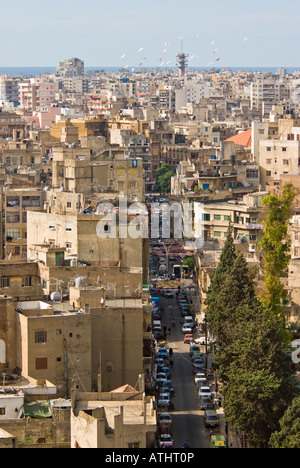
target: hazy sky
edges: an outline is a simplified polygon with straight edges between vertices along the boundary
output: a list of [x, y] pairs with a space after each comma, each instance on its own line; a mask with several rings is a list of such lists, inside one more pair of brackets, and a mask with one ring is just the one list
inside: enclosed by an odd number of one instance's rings
[[0, 67], [15, 66], [57, 66], [59, 61], [73, 57], [78, 57], [84, 61], [86, 66], [137, 66], [141, 63], [146, 66], [174, 66], [176, 62], [176, 54], [181, 48], [181, 36], [183, 40], [183, 48], [190, 58], [190, 66], [197, 67], [211, 65], [222, 66], [300, 67], [300, 0], [253, 0], [249, 2], [238, 0], [122, 0], [107, 1], [102, 0], [10, 0], [1, 4], [0, 51]]

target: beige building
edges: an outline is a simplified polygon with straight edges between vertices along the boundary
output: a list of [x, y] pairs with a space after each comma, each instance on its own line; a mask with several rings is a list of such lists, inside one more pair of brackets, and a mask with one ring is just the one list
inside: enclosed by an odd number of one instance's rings
[[[263, 227], [260, 220], [260, 214], [261, 210], [260, 203], [263, 198], [269, 193], [267, 192], [257, 192], [244, 196], [242, 201], [229, 200], [228, 202], [215, 202], [204, 205], [203, 221], [204, 235], [204, 239], [216, 239], [221, 245], [225, 242], [227, 234], [229, 222], [231, 221], [233, 226], [233, 234], [234, 240], [241, 242], [249, 243], [249, 247], [256, 244], [262, 234]], [[195, 211], [197, 211], [198, 204], [195, 202]]]
[[27, 253], [27, 215], [29, 211], [35, 211], [39, 212], [43, 210], [43, 192], [38, 188], [15, 188], [5, 187], [3, 191], [3, 210], [5, 219], [4, 224], [4, 247], [3, 258], [15, 261], [17, 260], [26, 259]]
[[154, 397], [146, 397], [144, 393], [136, 390], [132, 386], [126, 385], [113, 391], [102, 392], [100, 387], [97, 393], [82, 393], [76, 392], [74, 383], [72, 397], [71, 430], [71, 448], [78, 448], [126, 449], [141, 448], [154, 448], [156, 429], [156, 412], [154, 408]]
[[280, 176], [290, 174], [299, 175], [300, 153], [300, 141], [282, 140], [266, 140], [260, 141], [259, 154], [259, 161], [261, 180], [261, 185], [264, 190], [267, 187], [271, 181], [280, 181]]
[[52, 157], [52, 184], [53, 188], [63, 188], [63, 190], [75, 193], [89, 194], [94, 193], [113, 192], [130, 197], [135, 201], [144, 201], [145, 188], [143, 162], [141, 158], [127, 158], [123, 156], [118, 156], [113, 160], [109, 160], [101, 161], [92, 159], [91, 154], [92, 152], [90, 148], [84, 148], [76, 147], [72, 148], [66, 147], [53, 148]]

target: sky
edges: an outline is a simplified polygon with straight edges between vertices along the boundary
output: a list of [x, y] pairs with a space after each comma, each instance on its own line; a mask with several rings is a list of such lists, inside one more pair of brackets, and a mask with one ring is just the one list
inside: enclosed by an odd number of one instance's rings
[[216, 66], [223, 67], [300, 67], [300, 0], [253, 0], [249, 3], [238, 0], [116, 0], [112, 1], [100, 0], [21, 0], [10, 0], [1, 5], [0, 51], [0, 67], [24, 66], [57, 67], [59, 62], [72, 57], [83, 59], [86, 67], [137, 67], [141, 65], [155, 67], [176, 66], [176, 54], [182, 50], [189, 55], [189, 66], [194, 67]]

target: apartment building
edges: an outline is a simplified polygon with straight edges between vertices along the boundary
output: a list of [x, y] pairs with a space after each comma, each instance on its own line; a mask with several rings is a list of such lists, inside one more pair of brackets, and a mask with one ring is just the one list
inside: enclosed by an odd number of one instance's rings
[[175, 108], [176, 112], [181, 111], [182, 108], [187, 106], [188, 103], [198, 104], [202, 101], [200, 100], [209, 98], [210, 92], [210, 86], [209, 82], [199, 83], [192, 83], [188, 82], [182, 89], [175, 89]]
[[5, 187], [3, 191], [4, 234], [3, 258], [15, 261], [22, 259], [26, 259], [27, 255], [27, 215], [29, 211], [36, 211], [40, 212], [44, 209], [43, 202], [43, 192], [37, 188], [13, 188]]
[[84, 61], [80, 60], [79, 58], [73, 57], [74, 58], [67, 59], [61, 62], [59, 62], [59, 65], [56, 71], [56, 76], [59, 77], [75, 77], [82, 76], [84, 73]]
[[259, 78], [255, 81], [251, 83], [251, 92], [250, 97], [251, 105], [251, 109], [256, 110], [260, 110], [262, 117], [269, 117], [273, 105], [280, 103], [284, 103], [285, 111], [290, 111], [290, 88], [289, 83], [281, 79], [277, 79], [274, 77], [265, 77], [263, 78]]
[[52, 182], [53, 188], [58, 188], [75, 193], [85, 193], [83, 194], [102, 192], [118, 193], [129, 197], [134, 201], [143, 201], [145, 194], [144, 171], [143, 160], [139, 157], [134, 158], [122, 156], [116, 156], [114, 160], [107, 160], [101, 161], [92, 159], [92, 150], [89, 148], [82, 148], [78, 147], [70, 148], [61, 146], [52, 149]]
[[48, 106], [56, 101], [56, 94], [59, 90], [58, 83], [48, 81], [43, 78], [31, 78], [26, 81], [19, 82], [19, 95], [20, 107], [29, 112], [35, 111], [39, 107], [43, 107]]
[[25, 129], [26, 125], [25, 122], [20, 115], [12, 112], [7, 112], [0, 108], [0, 138], [5, 139], [11, 139], [15, 136], [20, 139], [22, 135], [25, 136]]
[[12, 103], [15, 107], [19, 102], [19, 94], [18, 81], [14, 78], [9, 78], [5, 75], [1, 75], [3, 76], [0, 76], [0, 100], [4, 103]]
[[271, 181], [277, 181], [279, 185], [281, 175], [293, 174], [298, 175], [300, 174], [299, 170], [300, 164], [300, 141], [276, 140], [265, 140], [260, 141], [259, 154], [259, 162], [262, 188], [265, 189], [269, 185]]
[[[248, 195], [244, 195], [242, 201], [238, 201], [230, 200], [226, 202], [215, 202], [204, 205], [204, 211], [202, 218], [204, 233], [204, 239], [214, 239], [222, 245], [226, 239], [229, 221], [231, 221], [233, 226], [233, 239], [242, 243], [248, 243], [250, 247], [257, 243], [262, 234], [263, 227], [260, 220], [260, 214], [261, 210], [260, 203], [263, 198], [269, 193], [267, 192], [257, 192]], [[195, 203], [195, 211], [203, 208]]]

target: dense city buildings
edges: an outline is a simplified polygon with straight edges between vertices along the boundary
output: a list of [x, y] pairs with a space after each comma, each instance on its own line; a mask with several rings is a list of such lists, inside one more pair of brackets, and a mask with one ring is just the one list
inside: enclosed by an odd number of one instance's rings
[[[288, 72], [282, 68], [273, 73], [224, 69], [192, 69], [186, 53], [177, 55], [178, 68], [147, 68], [85, 71], [84, 60], [73, 58], [60, 62], [55, 72], [36, 76], [0, 76], [0, 201], [2, 209], [0, 224], [0, 377], [3, 383], [0, 393], [0, 447], [31, 446], [105, 448], [159, 448], [171, 441], [170, 422], [162, 419], [172, 407], [169, 399], [166, 408], [158, 397], [160, 364], [172, 361], [171, 343], [179, 349], [188, 333], [182, 335], [180, 323], [184, 318], [179, 298], [186, 301], [186, 308], [196, 322], [193, 332], [202, 346], [200, 361], [205, 354], [207, 377], [214, 371], [206, 361], [213, 358], [214, 346], [209, 352], [205, 315], [207, 295], [231, 226], [234, 246], [243, 255], [252, 273], [261, 281], [261, 257], [258, 245], [264, 230], [262, 201], [270, 194], [278, 194], [286, 182], [300, 189], [300, 71]], [[291, 261], [282, 280], [288, 294], [286, 306], [289, 327], [299, 333], [300, 309], [299, 259], [300, 207], [298, 196], [288, 230], [291, 249]], [[158, 235], [152, 238], [156, 209], [160, 208], [163, 220], [166, 213], [161, 204], [191, 207], [194, 219], [201, 222], [203, 237], [202, 247], [189, 247], [194, 238], [181, 231], [181, 238], [174, 238], [176, 215], [172, 218], [169, 238]], [[179, 428], [172, 435], [176, 441], [187, 439]], [[215, 404], [220, 395], [215, 385], [217, 374], [213, 373]], [[169, 340], [168, 356], [163, 356], [164, 344]], [[201, 446], [209, 445], [207, 429]], [[196, 376], [189, 371], [186, 383]], [[177, 384], [184, 378], [178, 370]], [[232, 435], [232, 445], [240, 445]]]

